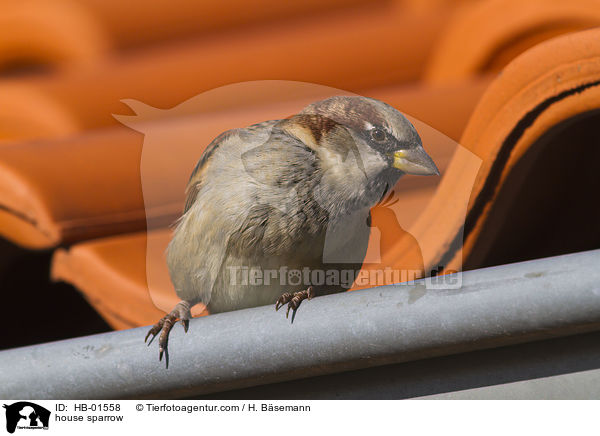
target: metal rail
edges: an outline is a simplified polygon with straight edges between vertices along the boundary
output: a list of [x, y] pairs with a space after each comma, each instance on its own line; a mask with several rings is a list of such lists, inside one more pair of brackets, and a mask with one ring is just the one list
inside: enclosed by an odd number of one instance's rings
[[143, 341], [147, 328], [133, 329], [8, 350], [0, 352], [0, 398], [178, 398], [380, 365], [591, 331], [600, 330], [600, 249], [587, 252], [489, 268], [463, 273], [463, 287], [455, 290], [428, 290], [422, 280], [409, 285], [395, 285], [317, 298], [303, 303], [293, 324], [271, 306], [219, 314], [192, 320], [187, 335], [179, 324], [173, 329], [170, 341], [169, 367], [158, 361], [157, 345], [145, 346]]

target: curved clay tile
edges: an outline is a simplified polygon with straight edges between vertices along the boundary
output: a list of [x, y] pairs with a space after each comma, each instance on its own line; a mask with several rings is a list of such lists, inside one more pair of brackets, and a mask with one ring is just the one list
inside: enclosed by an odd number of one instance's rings
[[462, 78], [481, 73], [500, 70], [519, 54], [541, 42], [559, 35], [594, 27], [600, 25], [600, 0], [590, 0], [567, 1], [562, 0], [488, 0], [480, 2], [472, 3], [458, 10], [438, 42], [426, 69], [425, 79], [431, 82], [440, 82]]
[[45, 96], [29, 87], [16, 84], [14, 86], [6, 87], [0, 91], [0, 144], [27, 139], [49, 138], [64, 137], [81, 131], [81, 126], [77, 124], [70, 113], [66, 112], [64, 107], [51, 98]]
[[[596, 223], [600, 218], [600, 211], [592, 196], [600, 184], [597, 174], [598, 140], [597, 128], [600, 97], [600, 28], [559, 37], [540, 44], [515, 59], [485, 93], [474, 113], [461, 140], [461, 146], [470, 151], [455, 156], [446, 171], [433, 199], [412, 229], [412, 234], [420, 243], [426, 268], [433, 269], [443, 266], [450, 270], [461, 270], [464, 256], [466, 266], [471, 267], [522, 259], [524, 251], [536, 256], [550, 255], [572, 250], [596, 247], [600, 240]], [[402, 237], [388, 254], [391, 264], [398, 266], [414, 263], [420, 254], [410, 249], [412, 240]], [[462, 210], [451, 201], [456, 191], [466, 189], [470, 184], [472, 188], [465, 220]], [[471, 178], [473, 161], [470, 152], [482, 159], [474, 184]], [[502, 257], [496, 249], [504, 250]]]
[[25, 0], [19, 1], [2, 2], [0, 17], [0, 75], [16, 69], [22, 70], [60, 67], [78, 65], [87, 65], [105, 55], [111, 44], [111, 39], [91, 13], [76, 2], [44, 0]]
[[[251, 33], [225, 33], [197, 40], [107, 59], [93, 68], [66, 72], [57, 77], [42, 77], [18, 80], [4, 81], [0, 85], [0, 106], [10, 106], [11, 101], [5, 100], [3, 95], [15, 86], [29, 89], [22, 99], [32, 99], [27, 106], [34, 106], [37, 100], [51, 101], [71, 118], [71, 124], [86, 129], [116, 124], [112, 114], [126, 111], [121, 99], [134, 99], [159, 108], [169, 108], [208, 90], [234, 83], [253, 80], [276, 79], [310, 82], [358, 92], [362, 89], [394, 84], [419, 77], [428, 54], [437, 37], [446, 16], [438, 10], [405, 14], [402, 8], [389, 9], [381, 8], [345, 14], [334, 19], [302, 20], [283, 26], [263, 26]], [[26, 120], [29, 114], [18, 107], [13, 110], [20, 119]], [[32, 135], [26, 129], [20, 131], [23, 139], [31, 139]], [[0, 133], [6, 123], [0, 116]], [[36, 117], [31, 123], [40, 122]]]
[[[69, 250], [57, 250], [53, 258], [52, 275], [53, 280], [62, 280], [73, 284], [81, 290], [88, 301], [114, 328], [129, 328], [154, 322], [153, 319], [162, 316], [160, 308], [176, 303], [176, 296], [170, 282], [165, 262], [153, 262], [153, 258], [148, 260], [154, 270], [155, 285], [161, 287], [161, 292], [149, 292], [146, 274], [147, 261], [146, 256], [147, 239], [146, 232], [122, 236], [105, 238], [92, 242], [76, 245]], [[167, 244], [169, 240], [169, 230], [149, 232], [151, 242]], [[199, 315], [197, 307], [194, 314]]]
[[35, 249], [52, 247], [62, 242], [139, 230], [145, 226], [146, 221], [140, 187], [139, 166], [142, 141], [141, 135], [128, 129], [123, 128], [97, 132], [91, 132], [82, 137], [77, 136], [59, 141], [26, 142], [21, 144], [5, 144], [0, 147], [0, 216], [0, 231], [4, 237], [22, 246]]

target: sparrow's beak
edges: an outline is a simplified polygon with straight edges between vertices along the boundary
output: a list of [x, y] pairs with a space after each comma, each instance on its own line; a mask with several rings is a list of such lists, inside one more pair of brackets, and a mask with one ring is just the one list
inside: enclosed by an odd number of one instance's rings
[[393, 167], [398, 169], [407, 174], [420, 175], [440, 175], [439, 171], [434, 162], [421, 146], [416, 148], [404, 149], [394, 152], [393, 157]]

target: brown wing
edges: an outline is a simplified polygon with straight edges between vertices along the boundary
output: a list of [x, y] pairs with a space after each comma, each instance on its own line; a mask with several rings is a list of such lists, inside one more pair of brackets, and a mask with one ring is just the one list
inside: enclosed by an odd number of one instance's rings
[[251, 135], [256, 131], [261, 129], [270, 128], [281, 120], [271, 120], [258, 123], [242, 129], [232, 129], [224, 132], [217, 136], [207, 147], [192, 172], [186, 188], [186, 199], [184, 209], [184, 213], [188, 211], [195, 202], [201, 186], [204, 171], [214, 153], [218, 147], [234, 134], [243, 133], [241, 136], [242, 140], [247, 135]]

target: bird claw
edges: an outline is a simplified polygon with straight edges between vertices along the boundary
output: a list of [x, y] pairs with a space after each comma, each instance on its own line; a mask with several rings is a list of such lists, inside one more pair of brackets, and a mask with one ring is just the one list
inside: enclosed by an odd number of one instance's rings
[[[158, 341], [159, 349], [159, 361], [162, 361], [163, 355], [166, 355], [168, 364], [168, 353], [167, 351], [169, 335], [178, 318], [180, 319], [185, 332], [187, 333], [189, 326], [189, 319], [190, 315], [189, 306], [187, 302], [182, 301], [168, 314], [159, 320], [148, 332], [145, 338], [144, 342], [148, 342], [149, 346], [156, 336], [160, 333]], [[150, 341], [147, 340], [151, 337]]]
[[276, 303], [275, 310], [278, 311], [282, 306], [286, 304], [292, 299], [294, 295], [291, 293], [287, 292], [287, 293], [282, 294], [279, 298]]
[[280, 296], [276, 303], [275, 307], [276, 311], [284, 305], [288, 304], [286, 315], [286, 320], [289, 316], [290, 309], [292, 312], [292, 323], [293, 321], [297, 310], [303, 300], [310, 300], [315, 296], [314, 289], [311, 285], [305, 290], [293, 293], [285, 293]]
[[[148, 332], [144, 340], [145, 344], [147, 342], [149, 347], [150, 343], [151, 344], [155, 337], [160, 331], [161, 330], [164, 323], [164, 318], [161, 318]], [[151, 335], [152, 337], [149, 342], [148, 339]]]

